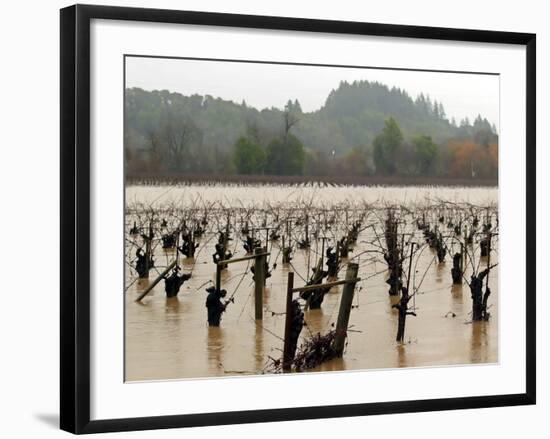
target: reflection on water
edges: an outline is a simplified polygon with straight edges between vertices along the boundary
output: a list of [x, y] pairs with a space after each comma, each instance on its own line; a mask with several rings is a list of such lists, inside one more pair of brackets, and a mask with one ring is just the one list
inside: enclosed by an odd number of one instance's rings
[[408, 365], [407, 360], [406, 346], [403, 344], [397, 344], [396, 348], [397, 352], [397, 366], [400, 367], [405, 367]]
[[455, 309], [456, 310], [459, 310], [463, 304], [464, 298], [463, 290], [464, 288], [462, 284], [458, 284], [458, 285], [453, 284], [451, 288], [451, 292], [453, 307], [451, 311], [456, 313]]
[[483, 322], [472, 322], [471, 327], [471, 341], [470, 358], [470, 362], [475, 363], [484, 363], [489, 361], [487, 353], [489, 341], [487, 335], [487, 325]]
[[225, 340], [223, 328], [219, 327], [207, 327], [207, 332], [208, 336], [206, 341], [208, 356], [208, 361], [209, 367], [214, 369], [223, 368], [223, 362], [224, 340]]
[[263, 347], [263, 342], [264, 336], [262, 326], [260, 322], [255, 322], [255, 347], [254, 351], [255, 357], [255, 370], [261, 370], [264, 368], [266, 361], [265, 353]]
[[[201, 247], [208, 242], [195, 259], [181, 259], [185, 273], [192, 270], [192, 279], [184, 284], [177, 297], [166, 300], [163, 281], [139, 304], [134, 300], [150, 283], [145, 279], [134, 282], [125, 293], [125, 350], [126, 380], [190, 378], [262, 373], [269, 358], [281, 358], [283, 345], [285, 300], [287, 275], [290, 270], [296, 270], [295, 286], [301, 286], [315, 255], [315, 247], [308, 262], [308, 251], [296, 251], [292, 267], [282, 265], [279, 246], [275, 243], [269, 248], [271, 266], [278, 256], [277, 267], [268, 280], [264, 297], [264, 321], [254, 321], [254, 287], [247, 262], [232, 264], [222, 274], [222, 284], [230, 296], [235, 292], [234, 303], [229, 304], [219, 328], [208, 326], [206, 321], [205, 290], [214, 279], [212, 259], [214, 240], [206, 234], [201, 240]], [[397, 312], [391, 307], [399, 299], [388, 296], [383, 263], [360, 258], [360, 275], [364, 280], [356, 289], [350, 320], [350, 330], [344, 357], [323, 364], [314, 371], [333, 371], [363, 369], [430, 366], [498, 362], [498, 266], [491, 271], [490, 284], [492, 293], [489, 299], [491, 318], [488, 322], [470, 322], [471, 300], [468, 285], [452, 285], [450, 270], [452, 263], [449, 253], [445, 264], [434, 263], [436, 253], [428, 249], [422, 253], [416, 269], [417, 281], [426, 272], [421, 291], [410, 302], [418, 317], [408, 316], [406, 321], [405, 344], [396, 344]], [[326, 295], [321, 309], [305, 311], [306, 326], [302, 332], [301, 338], [319, 332], [324, 333], [333, 328], [337, 318], [341, 287], [336, 287]], [[457, 193], [445, 188], [443, 194], [456, 200], [459, 195], [472, 200], [496, 200], [498, 191], [490, 189], [462, 189]], [[155, 249], [155, 260], [159, 267], [168, 265], [175, 253]], [[371, 231], [365, 230], [360, 235], [354, 255], [368, 249]], [[132, 187], [127, 190], [135, 199], [143, 191], [147, 197], [160, 193], [158, 188]], [[391, 188], [390, 196], [415, 198], [420, 196], [408, 188], [405, 195]], [[280, 197], [278, 189], [253, 193], [265, 197]], [[240, 239], [233, 239], [234, 250], [239, 257], [244, 254]], [[377, 192], [371, 198], [379, 198], [384, 189], [363, 189]], [[473, 267], [468, 266], [466, 276], [468, 280]], [[333, 197], [337, 188], [330, 188]], [[127, 282], [133, 282], [130, 272]], [[481, 260], [481, 268], [488, 262]]]

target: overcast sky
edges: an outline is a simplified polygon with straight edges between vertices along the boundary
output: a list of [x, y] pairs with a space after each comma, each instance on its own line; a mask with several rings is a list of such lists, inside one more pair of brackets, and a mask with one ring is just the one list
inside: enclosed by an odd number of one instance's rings
[[213, 96], [239, 103], [245, 100], [247, 104], [259, 109], [274, 107], [283, 108], [288, 99], [298, 99], [304, 112], [315, 111], [322, 106], [331, 90], [337, 88], [340, 81], [366, 80], [379, 82], [404, 89], [414, 98], [421, 92], [442, 103], [449, 119], [454, 116], [457, 122], [466, 116], [472, 121], [479, 113], [499, 128], [499, 77], [492, 75], [384, 70], [361, 68], [346, 68], [261, 64], [236, 62], [126, 57], [126, 87], [141, 87], [146, 90], [167, 90], [187, 95], [196, 94]]

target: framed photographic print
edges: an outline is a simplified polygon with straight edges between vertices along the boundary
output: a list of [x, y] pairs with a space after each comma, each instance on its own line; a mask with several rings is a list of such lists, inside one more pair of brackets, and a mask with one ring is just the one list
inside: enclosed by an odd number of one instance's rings
[[533, 34], [196, 12], [77, 5], [61, 10], [61, 429], [84, 433], [535, 404], [535, 38]]

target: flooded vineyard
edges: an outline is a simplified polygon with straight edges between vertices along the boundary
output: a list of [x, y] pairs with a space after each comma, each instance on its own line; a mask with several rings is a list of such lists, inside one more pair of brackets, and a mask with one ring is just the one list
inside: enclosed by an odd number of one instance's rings
[[214, 377], [286, 372], [327, 371], [494, 363], [498, 361], [498, 188], [328, 186], [324, 185], [246, 185], [196, 184], [167, 186], [142, 184], [126, 186], [125, 265], [125, 379], [131, 381]]

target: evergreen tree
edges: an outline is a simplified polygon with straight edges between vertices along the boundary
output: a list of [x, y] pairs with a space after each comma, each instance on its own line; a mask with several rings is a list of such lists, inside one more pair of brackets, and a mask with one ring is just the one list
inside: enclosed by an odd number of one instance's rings
[[421, 175], [433, 175], [435, 171], [438, 153], [438, 147], [432, 140], [430, 136], [417, 136], [412, 140], [416, 161], [417, 172]]
[[375, 139], [373, 143], [373, 158], [377, 173], [382, 174], [387, 174], [394, 175], [397, 171], [397, 164], [403, 140], [403, 135], [397, 123], [393, 117], [390, 117], [385, 123], [384, 129], [382, 131]]
[[233, 158], [234, 164], [238, 173], [241, 174], [263, 174], [266, 162], [266, 154], [264, 150], [260, 145], [245, 137], [240, 137], [235, 144]]
[[288, 134], [285, 140], [278, 137], [274, 138], [269, 144], [267, 150], [267, 165], [266, 170], [268, 174], [277, 175], [299, 175], [303, 174], [305, 159], [305, 152], [302, 144], [293, 134]]

